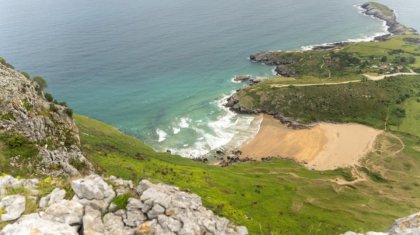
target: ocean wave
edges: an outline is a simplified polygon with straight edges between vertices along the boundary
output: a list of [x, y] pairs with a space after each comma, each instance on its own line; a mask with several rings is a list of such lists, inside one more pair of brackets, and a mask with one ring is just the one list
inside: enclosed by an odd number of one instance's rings
[[180, 119], [179, 127], [182, 128], [188, 128], [190, 126], [190, 122], [193, 121], [189, 118], [184, 117]]
[[159, 143], [165, 141], [167, 136], [167, 133], [164, 131], [158, 128], [156, 129], [156, 133], [158, 136], [158, 141]]
[[181, 130], [180, 128], [174, 127], [171, 129], [173, 130], [173, 134], [175, 134], [175, 135], [179, 133]]

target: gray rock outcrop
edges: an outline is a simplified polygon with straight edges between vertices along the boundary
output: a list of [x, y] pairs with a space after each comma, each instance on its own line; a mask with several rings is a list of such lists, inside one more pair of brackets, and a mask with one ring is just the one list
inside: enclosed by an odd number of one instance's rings
[[[83, 166], [87, 172], [92, 169], [91, 165], [82, 154], [80, 150], [80, 142], [78, 129], [72, 118], [66, 112], [67, 108], [61, 105], [52, 103], [47, 100], [37, 84], [13, 69], [0, 63], [0, 134], [15, 135], [24, 136], [38, 147], [41, 161], [32, 161], [24, 162], [19, 159], [20, 156], [16, 156], [11, 163], [12, 166], [19, 168], [31, 167], [29, 169], [36, 169], [37, 173], [41, 173], [51, 175], [75, 175], [79, 174], [80, 167]], [[34, 159], [39, 156], [33, 156]]]
[[117, 188], [127, 194], [121, 194], [122, 198], [129, 195], [126, 205], [119, 205], [116, 211], [110, 207], [112, 200], [116, 194], [113, 187], [98, 175], [92, 175], [71, 181], [71, 185], [76, 197], [69, 201], [64, 198], [66, 192], [57, 188], [42, 199], [42, 206], [34, 213], [20, 217], [23, 211], [15, 214], [14, 218], [19, 220], [5, 226], [0, 235], [18, 235], [47, 234], [70, 235], [76, 234], [93, 235], [140, 235], [144, 234], [169, 235], [199, 235], [203, 234], [226, 235], [246, 235], [249, 231], [244, 227], [234, 225], [225, 218], [220, 217], [203, 207], [200, 196], [180, 191], [177, 187], [161, 184], [154, 184], [146, 180], [142, 180], [135, 189], [131, 181], [127, 181], [113, 177], [107, 178]]

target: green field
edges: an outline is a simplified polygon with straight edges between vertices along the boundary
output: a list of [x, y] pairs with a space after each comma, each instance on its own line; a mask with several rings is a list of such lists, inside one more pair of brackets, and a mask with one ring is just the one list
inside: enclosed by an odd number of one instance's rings
[[[419, 154], [420, 139], [414, 136], [399, 134], [407, 145], [402, 152], [403, 146], [397, 137], [390, 135], [383, 135], [377, 145], [377, 149], [360, 168], [321, 172], [308, 170], [300, 165], [289, 160], [274, 160], [266, 162], [244, 163], [222, 168], [208, 165], [165, 153], [157, 153], [135, 138], [125, 135], [114, 128], [98, 121], [82, 116], [75, 116], [76, 121], [79, 127], [83, 149], [89, 159], [105, 174], [136, 180], [144, 178], [176, 185], [182, 189], [196, 193], [201, 196], [205, 205], [220, 215], [225, 216], [237, 223], [248, 227], [252, 234], [335, 234], [349, 230], [363, 231], [374, 230], [385, 230], [394, 219], [414, 212], [420, 209], [420, 200], [417, 196], [420, 192], [417, 177], [420, 177], [420, 158]], [[338, 184], [335, 179], [346, 182], [344, 179], [352, 180], [354, 176], [351, 171], [363, 175], [367, 180], [354, 184], [350, 183]]]
[[397, 130], [415, 135], [420, 137], [420, 97], [415, 97], [417, 98], [412, 98], [408, 100], [402, 105], [402, 109], [406, 110], [406, 114], [399, 126], [392, 128], [395, 130]]

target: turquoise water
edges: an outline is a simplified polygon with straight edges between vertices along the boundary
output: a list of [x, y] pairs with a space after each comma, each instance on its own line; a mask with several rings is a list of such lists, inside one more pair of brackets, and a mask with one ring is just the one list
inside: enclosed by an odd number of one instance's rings
[[[248, 62], [247, 57], [252, 53], [265, 50], [296, 49], [308, 45], [370, 37], [384, 30], [381, 22], [359, 14], [354, 5], [362, 2], [351, 0], [342, 1], [332, 0], [315, 1], [311, 0], [214, 0], [210, 1], [190, 0], [129, 0], [125, 1], [109, 0], [2, 0], [0, 11], [0, 54], [17, 67], [34, 75], [43, 75], [49, 82], [49, 89], [58, 99], [67, 101], [77, 112], [100, 119], [138, 137], [159, 150], [171, 149], [186, 156], [196, 156], [226, 143], [237, 133], [247, 128], [254, 117], [235, 115], [221, 108], [219, 100], [241, 86], [230, 81], [235, 74], [251, 74], [255, 76], [269, 76], [272, 68]], [[416, 0], [404, 0], [404, 6], [397, 0], [383, 1], [398, 10], [402, 22], [420, 29], [420, 3]]]

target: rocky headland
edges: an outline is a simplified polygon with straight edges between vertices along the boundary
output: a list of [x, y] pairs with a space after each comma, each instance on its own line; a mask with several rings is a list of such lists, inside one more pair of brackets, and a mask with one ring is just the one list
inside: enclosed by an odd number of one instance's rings
[[[412, 34], [416, 35], [419, 33], [414, 29], [406, 26], [400, 23], [397, 19], [397, 17], [394, 11], [388, 7], [382, 4], [375, 2], [369, 2], [364, 4], [359, 7], [363, 10], [362, 13], [369, 16], [372, 16], [385, 22], [387, 26], [388, 34], [378, 36], [373, 39], [375, 41], [384, 41], [389, 39], [395, 35], [408, 35]], [[273, 70], [275, 74], [285, 77], [294, 77], [298, 74], [289, 67], [298, 62], [290, 59], [279, 58], [278, 52], [272, 51], [268, 51], [266, 52], [261, 52], [254, 54], [250, 55], [250, 60], [254, 62], [258, 62], [270, 66], [275, 66], [274, 70]], [[352, 42], [337, 42], [335, 43], [328, 43], [321, 45], [316, 45], [311, 47], [311, 50], [330, 50], [334, 49], [341, 48], [351, 43]]]
[[[408, 27], [398, 22], [397, 17], [395, 13], [395, 11], [384, 5], [376, 2], [367, 2], [369, 3], [362, 4], [361, 7], [364, 11], [362, 12], [367, 15], [372, 16], [381, 20], [385, 21], [386, 24], [388, 28], [388, 32], [392, 35], [418, 34], [417, 33], [417, 31], [413, 28]], [[383, 40], [383, 35], [382, 38]]]

